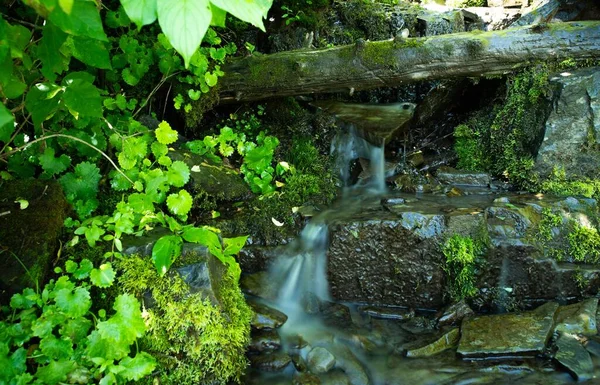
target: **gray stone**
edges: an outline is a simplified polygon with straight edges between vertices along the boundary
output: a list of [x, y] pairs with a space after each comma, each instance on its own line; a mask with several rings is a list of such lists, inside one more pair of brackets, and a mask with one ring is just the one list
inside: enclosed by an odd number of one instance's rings
[[453, 304], [446, 309], [438, 320], [437, 326], [441, 327], [449, 325], [455, 325], [462, 321], [465, 317], [469, 317], [475, 314], [473, 311], [464, 299], [457, 303]]
[[459, 186], [467, 186], [488, 187], [491, 181], [491, 178], [489, 174], [457, 170], [446, 167], [439, 170], [436, 175], [437, 179], [444, 184]]
[[320, 379], [316, 375], [309, 373], [301, 373], [296, 375], [295, 375], [292, 380], [292, 385], [319, 385], [322, 383]]
[[554, 358], [557, 362], [567, 370], [576, 380], [583, 381], [590, 379], [594, 376], [594, 367], [590, 355], [577, 339], [562, 335], [558, 340], [556, 344], [558, 350]]
[[598, 298], [591, 298], [582, 302], [566, 306], [560, 306], [556, 312], [555, 321], [555, 330], [561, 333], [575, 334], [579, 334], [587, 336], [592, 336], [597, 334], [597, 326], [596, 313], [598, 309]]
[[335, 367], [344, 371], [348, 377], [351, 385], [369, 385], [370, 383], [369, 377], [366, 370], [358, 359], [349, 348], [343, 345], [336, 346], [331, 346], [327, 348], [334, 354], [336, 361]]
[[320, 376], [321, 382], [322, 385], [352, 385], [351, 381], [347, 374], [340, 370], [334, 370]]
[[486, 358], [496, 358], [522, 356], [531, 357], [542, 352], [546, 345], [552, 332], [554, 315], [559, 305], [552, 302], [541, 306], [534, 311], [521, 313], [509, 313], [496, 315], [467, 318], [463, 320], [461, 330], [462, 334], [457, 352], [467, 359]]
[[487, 223], [487, 229], [492, 243], [496, 246], [528, 246], [529, 242], [526, 237], [528, 229], [532, 226], [532, 221], [528, 218], [526, 209], [512, 205], [514, 207], [490, 207], [485, 210], [485, 214]]
[[265, 299], [276, 299], [278, 288], [274, 280], [270, 279], [268, 271], [261, 272], [250, 274], [244, 274], [240, 279], [240, 286], [243, 292]]
[[446, 333], [441, 337], [435, 341], [425, 346], [419, 348], [413, 349], [407, 351], [407, 357], [415, 358], [424, 357], [430, 357], [437, 354], [449, 349], [455, 348], [458, 344], [460, 337], [460, 330], [456, 328]]
[[423, 13], [419, 15], [418, 19], [420, 27], [423, 32], [424, 36], [431, 36], [454, 33], [465, 31], [464, 18], [463, 13], [457, 10], [453, 11], [444, 12], [443, 16], [434, 13], [430, 14]]
[[248, 357], [251, 363], [252, 367], [256, 368], [260, 370], [271, 372], [277, 372], [282, 371], [288, 366], [291, 361], [290, 356], [286, 353], [277, 351], [265, 354], [251, 355]]
[[594, 336], [596, 337], [592, 337], [585, 342], [584, 345], [587, 351], [592, 355], [600, 358], [600, 336]]
[[438, 236], [445, 230], [445, 220], [443, 215], [430, 215], [414, 212], [406, 212], [402, 214], [401, 221], [401, 225], [408, 230], [410, 230], [419, 237], [424, 239]]
[[281, 340], [276, 330], [270, 329], [259, 329], [257, 330], [253, 330], [251, 334], [251, 342], [249, 346], [249, 350], [254, 351], [262, 352], [267, 351], [278, 350], [281, 346]]
[[308, 368], [306, 361], [302, 356], [301, 354], [296, 352], [297, 353], [291, 353], [290, 356], [292, 360], [294, 366], [298, 372], [306, 372]]
[[538, 151], [534, 168], [544, 177], [550, 175], [554, 167], [564, 168], [567, 179], [597, 178], [598, 174], [597, 166], [600, 162], [600, 151], [595, 149], [600, 142], [600, 68], [592, 67], [558, 74], [550, 79], [560, 89], [560, 93], [552, 111], [545, 124], [545, 132], [543, 141]]
[[253, 300], [249, 299], [248, 302], [254, 312], [253, 318], [251, 322], [252, 327], [256, 329], [278, 328], [286, 322], [288, 317], [283, 313], [266, 305], [257, 302]]
[[326, 349], [322, 347], [315, 347], [308, 353], [307, 358], [308, 366], [310, 370], [314, 373], [325, 373], [332, 369], [336, 362], [336, 359], [333, 354]]
[[362, 306], [357, 309], [362, 313], [368, 315], [375, 318], [388, 319], [404, 321], [413, 318], [415, 315], [414, 309], [402, 308], [394, 307]]
[[[146, 256], [151, 256], [153, 247], [157, 240], [166, 235], [172, 235], [173, 233], [169, 230], [163, 227], [159, 227], [147, 232], [141, 236], [123, 235], [122, 240], [123, 249], [122, 253], [126, 255], [132, 255], [136, 254]], [[182, 256], [188, 256], [202, 258], [210, 254], [206, 246], [194, 243], [184, 242], [182, 248]]]
[[218, 295], [221, 282], [227, 268], [224, 264], [215, 257], [211, 255], [203, 257], [204, 261], [184, 266], [174, 269], [183, 279], [188, 285], [191, 293], [201, 293], [203, 297], [208, 298], [214, 303], [219, 303]]

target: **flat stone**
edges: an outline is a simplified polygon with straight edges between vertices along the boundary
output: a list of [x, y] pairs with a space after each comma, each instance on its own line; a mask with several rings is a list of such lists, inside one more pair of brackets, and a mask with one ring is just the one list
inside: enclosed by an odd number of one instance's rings
[[310, 370], [314, 373], [325, 373], [332, 369], [336, 362], [336, 359], [333, 354], [326, 349], [322, 347], [315, 347], [308, 353], [307, 358], [308, 366]]
[[266, 305], [258, 303], [252, 300], [248, 300], [248, 303], [254, 312], [254, 316], [251, 322], [252, 327], [256, 329], [278, 328], [286, 322], [288, 317], [283, 313]]
[[260, 329], [252, 332], [251, 338], [251, 342], [248, 348], [250, 350], [259, 352], [276, 350], [281, 347], [281, 340], [279, 334], [275, 330], [269, 329]]
[[466, 302], [464, 299], [458, 302], [449, 306], [438, 320], [438, 327], [457, 324], [462, 321], [465, 317], [474, 315], [473, 311]]
[[457, 170], [449, 168], [442, 168], [436, 175], [437, 179], [444, 184], [459, 186], [469, 186], [486, 187], [491, 183], [491, 178], [489, 174], [483, 173], [472, 172]]
[[443, 215], [432, 215], [415, 212], [405, 212], [401, 214], [401, 224], [404, 228], [413, 232], [414, 234], [423, 239], [432, 238], [441, 234], [445, 229], [445, 219]]
[[375, 318], [386, 319], [399, 320], [404, 321], [413, 318], [415, 315], [414, 309], [395, 307], [366, 306], [362, 306], [357, 309], [362, 313], [368, 315]]
[[592, 336], [597, 334], [597, 326], [596, 313], [598, 309], [598, 298], [592, 298], [582, 302], [559, 307], [556, 313], [555, 320], [556, 325], [555, 330], [562, 333], [575, 334], [580, 334], [588, 336]]
[[534, 356], [539, 353], [545, 348], [553, 329], [553, 318], [558, 306], [555, 302], [550, 302], [530, 312], [504, 314], [467, 318], [463, 320], [461, 330], [462, 334], [457, 352], [466, 359], [487, 358], [496, 358], [522, 356]]
[[554, 359], [570, 373], [573, 378], [580, 381], [585, 381], [592, 378], [594, 374], [594, 367], [591, 358], [589, 354], [579, 341], [573, 338], [563, 335], [558, 340], [556, 344], [558, 350], [554, 358]]
[[291, 362], [291, 358], [288, 354], [281, 352], [273, 352], [271, 353], [255, 355], [250, 355], [249, 357], [252, 367], [256, 368], [260, 370], [271, 372], [275, 372], [282, 371]]
[[445, 334], [440, 338], [432, 343], [417, 349], [407, 350], [407, 357], [417, 358], [420, 357], [429, 357], [440, 353], [446, 350], [453, 348], [457, 346], [460, 338], [460, 330], [457, 328], [455, 328]]

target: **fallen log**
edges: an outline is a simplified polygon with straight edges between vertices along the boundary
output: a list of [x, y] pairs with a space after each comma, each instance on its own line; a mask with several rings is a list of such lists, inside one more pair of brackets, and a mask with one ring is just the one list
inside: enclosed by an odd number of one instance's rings
[[421, 38], [397, 38], [393, 40], [372, 42], [359, 40], [356, 44], [319, 50], [303, 50], [283, 52], [269, 55], [254, 55], [232, 62], [223, 68], [226, 74], [220, 81], [219, 95], [221, 103], [253, 101], [269, 98], [317, 93], [340, 92], [397, 86], [410, 82], [461, 77], [476, 77], [503, 74], [528, 66], [537, 61], [596, 59], [600, 57], [600, 22], [596, 21], [552, 23], [487, 32], [478, 31]]

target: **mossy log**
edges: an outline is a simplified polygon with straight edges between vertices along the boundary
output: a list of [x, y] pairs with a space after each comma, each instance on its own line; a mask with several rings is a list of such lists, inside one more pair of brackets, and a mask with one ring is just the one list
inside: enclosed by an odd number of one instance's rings
[[411, 38], [372, 42], [359, 40], [356, 44], [320, 50], [303, 50], [283, 52], [269, 55], [253, 55], [230, 63], [223, 70], [227, 73], [220, 82], [220, 103], [253, 101], [269, 98], [316, 93], [339, 92], [397, 86], [410, 82], [458, 77], [475, 77], [505, 74], [527, 66], [537, 61], [552, 61], [570, 58], [576, 60], [595, 59], [600, 57], [600, 22], [596, 21], [553, 23], [515, 28], [501, 31], [460, 33], [421, 38]]

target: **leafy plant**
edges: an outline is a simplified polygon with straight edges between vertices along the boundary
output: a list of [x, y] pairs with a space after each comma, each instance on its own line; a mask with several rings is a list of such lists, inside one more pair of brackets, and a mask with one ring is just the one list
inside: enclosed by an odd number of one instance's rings
[[11, 313], [0, 324], [0, 360], [3, 368], [0, 372], [0, 382], [8, 384], [26, 384], [31, 382], [50, 385], [64, 383], [82, 383], [119, 384], [140, 379], [150, 374], [156, 366], [156, 361], [150, 354], [131, 348], [144, 334], [146, 330], [139, 303], [133, 296], [126, 294], [117, 296], [114, 303], [112, 316], [102, 309], [96, 314], [91, 313], [92, 303], [90, 292], [92, 287], [105, 288], [113, 285], [115, 274], [110, 263], [104, 264], [97, 268], [86, 258], [79, 263], [67, 261], [65, 267], [66, 274], [48, 283], [41, 293], [29, 288], [13, 296], [10, 302]]
[[464, 237], [456, 234], [447, 240], [443, 247], [443, 253], [446, 259], [444, 269], [449, 276], [450, 280], [450, 294], [453, 300], [458, 301], [465, 298], [473, 297], [478, 291], [475, 285], [475, 270], [476, 256], [480, 251], [473, 239], [469, 237]]

